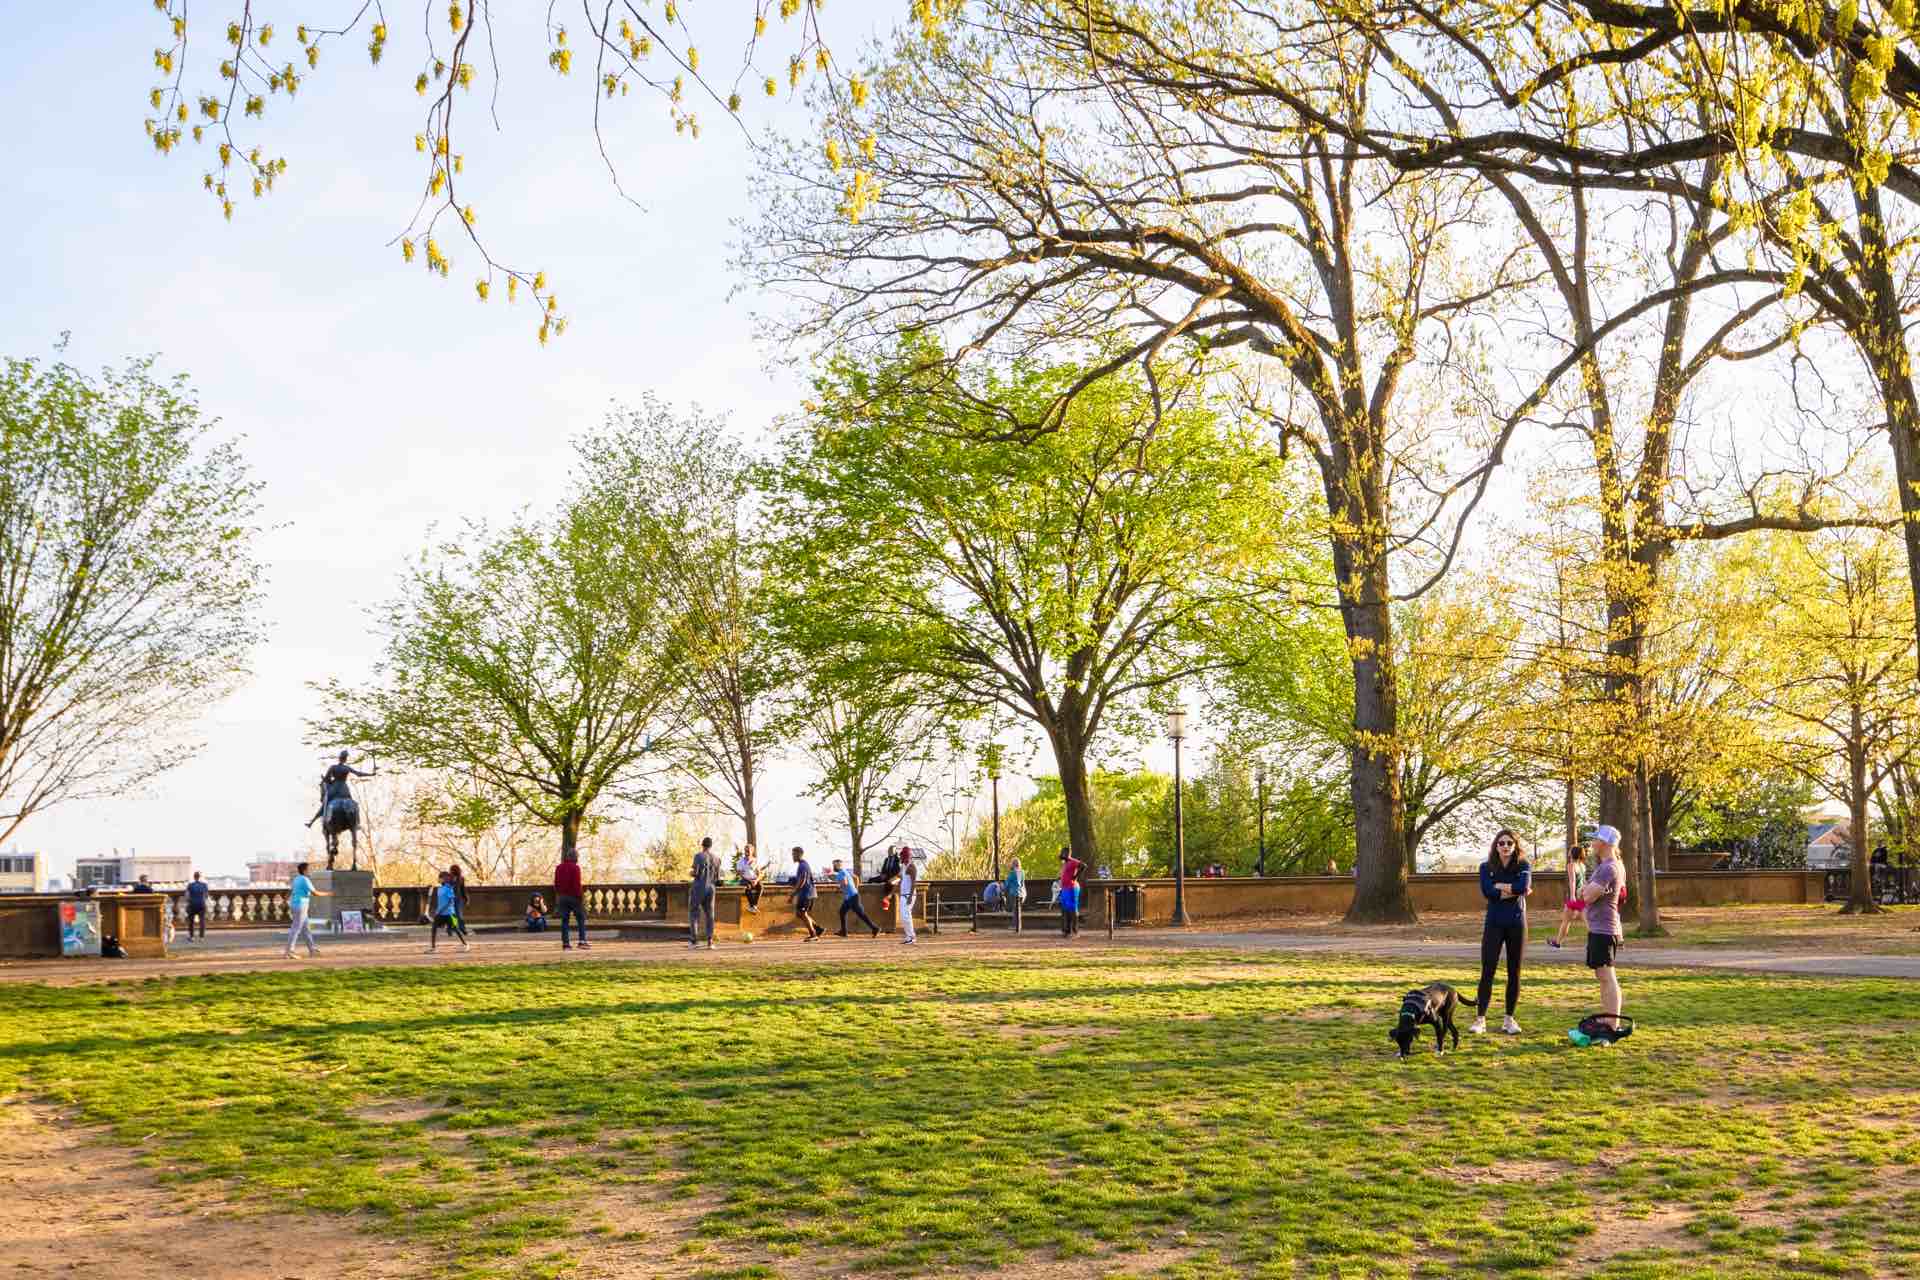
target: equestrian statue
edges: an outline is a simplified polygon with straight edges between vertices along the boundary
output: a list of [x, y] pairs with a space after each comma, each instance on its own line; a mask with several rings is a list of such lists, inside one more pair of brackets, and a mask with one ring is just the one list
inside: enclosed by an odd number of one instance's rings
[[338, 849], [338, 836], [343, 832], [350, 834], [353, 862], [352, 869], [357, 870], [357, 837], [360, 826], [360, 813], [349, 787], [349, 777], [370, 778], [378, 775], [377, 759], [371, 772], [359, 771], [348, 764], [349, 751], [341, 750], [336, 763], [326, 768], [320, 783], [320, 809], [306, 824], [309, 829], [315, 821], [321, 821], [326, 844], [327, 869], [334, 870]]

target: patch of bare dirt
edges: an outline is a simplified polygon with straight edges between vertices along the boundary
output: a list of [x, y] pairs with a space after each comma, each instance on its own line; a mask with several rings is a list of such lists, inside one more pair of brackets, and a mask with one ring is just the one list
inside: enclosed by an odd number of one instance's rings
[[378, 1124], [395, 1125], [421, 1122], [445, 1108], [414, 1100], [396, 1100], [354, 1109], [351, 1113], [355, 1118]]
[[198, 1280], [397, 1280], [429, 1274], [436, 1264], [413, 1249], [378, 1235], [351, 1217], [298, 1214], [259, 1214], [227, 1204], [215, 1192], [166, 1188], [128, 1152], [98, 1141], [98, 1132], [70, 1122], [57, 1109], [15, 1099], [0, 1101], [0, 1199], [8, 1208], [0, 1232], [0, 1252], [7, 1260], [7, 1276], [21, 1280], [67, 1280], [89, 1276], [191, 1276]]
[[1619, 1211], [1607, 1211], [1601, 1215], [1598, 1236], [1610, 1256], [1654, 1249], [1685, 1251], [1695, 1248], [1698, 1242], [1686, 1229], [1696, 1210], [1688, 1207], [1654, 1206], [1646, 1215], [1632, 1218]]
[[1439, 1171], [1454, 1180], [1466, 1185], [1508, 1185], [1517, 1184], [1536, 1186], [1558, 1180], [1569, 1172], [1566, 1166], [1558, 1162], [1542, 1160], [1503, 1160], [1494, 1168], [1447, 1168]]
[[[1033, 1258], [996, 1266], [990, 1273], [999, 1280], [1130, 1280], [1151, 1277], [1190, 1260], [1197, 1251], [1189, 1246], [1168, 1247], [1155, 1246], [1142, 1251], [1062, 1259]], [[978, 1271], [950, 1269], [933, 1273], [942, 1276], [978, 1276]]]

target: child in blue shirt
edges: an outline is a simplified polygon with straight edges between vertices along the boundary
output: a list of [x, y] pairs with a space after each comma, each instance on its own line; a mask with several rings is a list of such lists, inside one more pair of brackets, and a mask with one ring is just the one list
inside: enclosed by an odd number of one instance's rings
[[437, 937], [442, 925], [446, 926], [450, 933], [458, 937], [464, 951], [470, 949], [465, 929], [459, 915], [458, 891], [449, 874], [442, 871], [435, 893], [434, 916], [430, 939], [429, 953], [437, 949]]

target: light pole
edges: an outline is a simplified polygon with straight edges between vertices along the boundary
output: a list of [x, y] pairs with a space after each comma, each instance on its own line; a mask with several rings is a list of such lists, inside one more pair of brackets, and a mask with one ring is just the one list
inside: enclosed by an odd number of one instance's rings
[[998, 799], [998, 785], [1001, 775], [1001, 743], [989, 742], [983, 751], [985, 768], [991, 783], [992, 799], [992, 843], [993, 877], [996, 882], [1002, 880], [1001, 867], [1000, 818]]
[[1173, 925], [1184, 927], [1190, 924], [1184, 897], [1184, 832], [1183, 825], [1181, 747], [1185, 735], [1187, 711], [1182, 703], [1167, 713], [1167, 732], [1174, 748], [1175, 785], [1174, 804], [1175, 838], [1174, 864], [1175, 894], [1173, 917]]
[[1256, 761], [1254, 768], [1257, 795], [1258, 817], [1258, 855], [1256, 865], [1256, 875], [1264, 878], [1266, 853], [1264, 834], [1265, 810], [1265, 788], [1267, 780], [1267, 767], [1264, 761]]

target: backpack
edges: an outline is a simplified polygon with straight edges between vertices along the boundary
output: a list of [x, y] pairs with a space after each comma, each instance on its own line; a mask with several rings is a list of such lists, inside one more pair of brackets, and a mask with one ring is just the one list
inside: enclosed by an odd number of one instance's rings
[[1627, 1015], [1611, 1015], [1596, 1013], [1583, 1018], [1575, 1029], [1568, 1031], [1569, 1038], [1577, 1045], [1584, 1047], [1591, 1045], [1609, 1046], [1632, 1035], [1634, 1028], [1633, 1019]]

